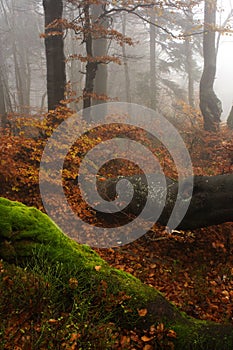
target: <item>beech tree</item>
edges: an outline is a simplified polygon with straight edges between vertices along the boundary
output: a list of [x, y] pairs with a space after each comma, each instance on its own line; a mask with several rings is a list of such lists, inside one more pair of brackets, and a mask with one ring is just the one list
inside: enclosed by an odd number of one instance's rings
[[203, 51], [204, 63], [204, 67], [203, 72], [200, 83], [200, 107], [204, 120], [204, 126], [205, 130], [210, 131], [215, 131], [218, 129], [220, 122], [220, 117], [222, 112], [221, 101], [217, 97], [215, 93], [213, 88], [215, 79], [216, 71], [216, 50], [215, 37], [216, 39], [215, 30], [216, 22], [217, 0], [205, 0], [204, 19]]
[[53, 110], [59, 105], [61, 100], [64, 100], [65, 86], [66, 79], [65, 66], [64, 46], [63, 39], [63, 33], [61, 21], [63, 12], [63, 0], [43, 0], [44, 13], [45, 17], [45, 46], [46, 52], [47, 74], [47, 84], [48, 106], [48, 110]]
[[[233, 174], [225, 174], [227, 175], [205, 176], [194, 176], [194, 182], [193, 191], [191, 191], [190, 180], [189, 178], [183, 180], [181, 184], [181, 197], [178, 211], [176, 212], [177, 218], [182, 212], [183, 206], [188, 199], [191, 199], [187, 213], [179, 224], [178, 229], [184, 230], [205, 227], [233, 221], [233, 212], [232, 208], [233, 200]], [[139, 216], [149, 196], [149, 205], [147, 210], [143, 217], [144, 219], [149, 221], [155, 211], [157, 211], [162, 207], [161, 198], [161, 189], [163, 186], [159, 180], [154, 182], [151, 197], [148, 193], [147, 181], [145, 175], [135, 175], [133, 176], [124, 177], [133, 185], [134, 193], [133, 199], [125, 209], [115, 214], [97, 212], [98, 215], [108, 222], [113, 222], [124, 223], [130, 220], [131, 215]], [[163, 192], [167, 191], [166, 203], [161, 215], [158, 220], [159, 223], [166, 226], [170, 217], [176, 201], [178, 190], [178, 183], [166, 177], [166, 182], [167, 186], [163, 188]], [[99, 181], [98, 185], [98, 189], [104, 199], [110, 201], [115, 199], [116, 195], [116, 184], [120, 178], [111, 178], [105, 181]], [[129, 185], [129, 199], [131, 195]], [[147, 175], [154, 176], [155, 174]]]

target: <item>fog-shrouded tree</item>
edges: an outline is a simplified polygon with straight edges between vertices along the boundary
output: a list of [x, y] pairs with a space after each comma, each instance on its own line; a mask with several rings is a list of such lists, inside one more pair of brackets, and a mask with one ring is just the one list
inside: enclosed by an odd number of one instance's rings
[[203, 116], [204, 122], [204, 126], [205, 130], [210, 131], [216, 131], [219, 127], [222, 110], [221, 102], [216, 95], [214, 91], [214, 86], [216, 71], [216, 33], [215, 35], [216, 24], [217, 0], [205, 0], [204, 17], [204, 24], [203, 47], [204, 66], [200, 84], [200, 108]]
[[[107, 54], [108, 46], [108, 42], [104, 34], [101, 34], [102, 28], [108, 28], [108, 21], [104, 18], [100, 18], [103, 13], [103, 4], [93, 4], [91, 9], [92, 14], [92, 18], [96, 25], [96, 26], [100, 25], [100, 35], [93, 39], [93, 53], [95, 58], [101, 57], [105, 57]], [[93, 99], [93, 104], [99, 104], [104, 102], [104, 96], [107, 96], [107, 79], [108, 73], [107, 69], [107, 65], [103, 62], [98, 64], [94, 81], [94, 91], [96, 95], [96, 99]]]
[[2, 73], [0, 69], [0, 127], [4, 129], [3, 130], [6, 128], [7, 124], [7, 113], [6, 109], [5, 96], [3, 80]]
[[65, 85], [66, 81], [65, 64], [64, 46], [63, 35], [63, 31], [61, 22], [63, 13], [63, 0], [43, 0], [43, 4], [45, 20], [45, 48], [46, 52], [47, 74], [47, 84], [48, 106], [48, 110], [53, 110], [59, 105], [61, 100], [64, 100], [65, 94]]

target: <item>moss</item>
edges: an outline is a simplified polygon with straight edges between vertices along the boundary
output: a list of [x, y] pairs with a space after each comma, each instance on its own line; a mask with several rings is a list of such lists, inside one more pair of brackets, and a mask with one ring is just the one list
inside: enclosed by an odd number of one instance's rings
[[233, 340], [232, 327], [231, 325], [222, 325], [211, 322], [196, 320], [192, 319], [192, 321], [190, 324], [178, 323], [172, 327], [176, 332], [179, 335], [175, 343], [176, 347], [174, 348], [181, 350], [190, 350], [188, 349], [197, 350], [209, 350], [218, 349], [225, 350], [232, 349]]
[[[84, 298], [88, 293], [94, 303], [98, 300], [107, 305], [105, 309], [111, 308], [111, 317], [122, 326], [132, 329], [135, 327], [144, 329], [152, 324], [163, 322], [177, 332], [176, 349], [233, 349], [233, 327], [195, 320], [182, 313], [173, 305], [166, 300], [163, 295], [151, 287], [145, 285], [130, 274], [112, 268], [86, 245], [80, 245], [66, 236], [52, 220], [46, 215], [34, 208], [27, 207], [20, 203], [0, 198], [0, 258], [11, 263], [16, 263], [21, 266], [26, 266], [33, 270], [36, 266], [39, 271], [49, 270], [51, 275], [55, 270], [62, 284], [68, 284], [70, 277], [75, 277], [79, 283], [79, 293]], [[140, 317], [137, 311], [142, 308], [148, 309], [146, 316]]]

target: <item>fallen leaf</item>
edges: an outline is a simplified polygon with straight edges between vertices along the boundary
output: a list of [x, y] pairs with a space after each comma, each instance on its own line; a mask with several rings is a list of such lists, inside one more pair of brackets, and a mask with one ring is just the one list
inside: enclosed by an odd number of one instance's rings
[[139, 316], [143, 317], [147, 315], [148, 311], [147, 309], [141, 309], [139, 310], [138, 308], [137, 312], [138, 311]]
[[101, 271], [99, 270], [103, 267], [101, 266], [95, 266], [95, 270], [97, 271]]
[[154, 339], [154, 337], [148, 337], [145, 335], [141, 337], [141, 340], [145, 342], [148, 342]]

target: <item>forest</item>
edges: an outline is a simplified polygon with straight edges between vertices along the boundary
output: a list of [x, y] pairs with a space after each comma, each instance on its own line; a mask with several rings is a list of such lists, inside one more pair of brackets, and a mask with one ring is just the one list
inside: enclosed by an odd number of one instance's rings
[[[199, 350], [233, 350], [233, 140], [233, 100], [231, 96], [231, 68], [223, 63], [232, 56], [233, 1], [219, 0], [118, 0], [0, 0], [0, 139], [0, 349], [29, 350], [51, 349], [80, 350], [142, 349]], [[221, 80], [222, 70], [227, 71], [227, 79]]]

